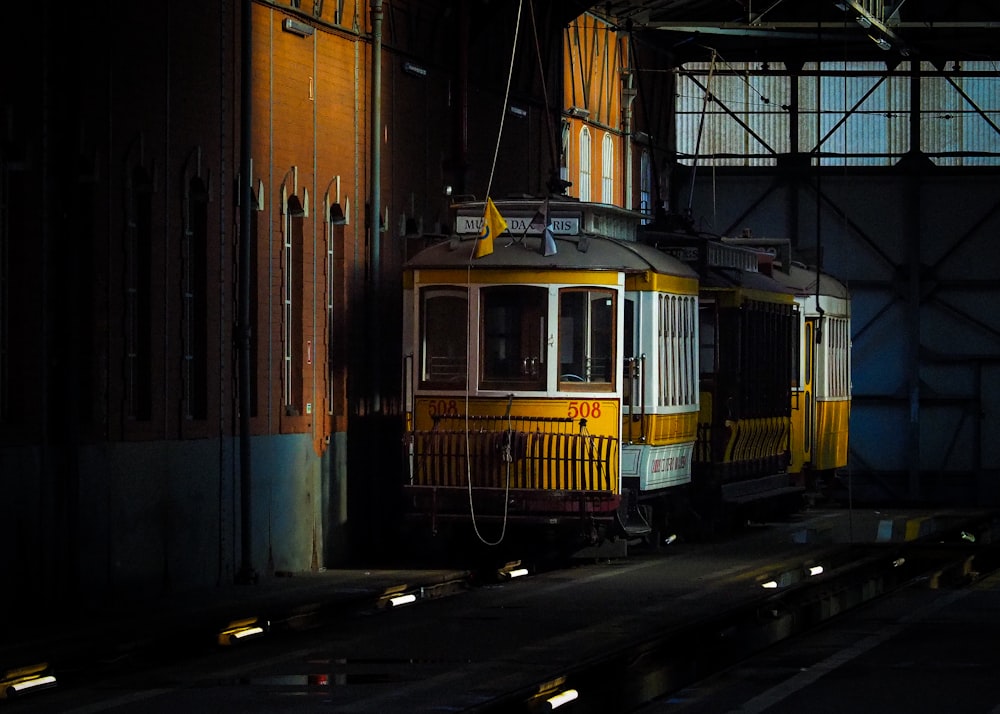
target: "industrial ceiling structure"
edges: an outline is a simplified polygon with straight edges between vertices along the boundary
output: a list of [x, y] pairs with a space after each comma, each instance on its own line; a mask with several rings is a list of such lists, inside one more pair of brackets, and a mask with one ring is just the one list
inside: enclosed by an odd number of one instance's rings
[[557, 9], [566, 22], [584, 11], [626, 32], [637, 47], [635, 72], [676, 72], [674, 156], [670, 180], [681, 185], [690, 212], [704, 229], [727, 234], [752, 226], [755, 235], [785, 236], [849, 285], [852, 293], [852, 405], [848, 492], [893, 502], [1000, 503], [1000, 442], [989, 438], [1000, 426], [1000, 348], [1000, 326], [995, 317], [997, 256], [994, 238], [1000, 230], [1000, 208], [995, 189], [1000, 168], [1000, 1], [983, 0], [611, 0], [601, 3], [565, 1]]
[[577, 9], [583, 9], [633, 31], [639, 38], [675, 55], [680, 63], [688, 59], [705, 59], [704, 46], [710, 46], [731, 61], [748, 61], [758, 58], [779, 58], [790, 64], [799, 61], [848, 57], [853, 60], [880, 59], [891, 65], [903, 58], [918, 58], [939, 66], [946, 62], [995, 60], [1000, 53], [1000, 4], [991, 0], [964, 0], [955, 3], [938, 0], [616, 0], [597, 4], [571, 3]]

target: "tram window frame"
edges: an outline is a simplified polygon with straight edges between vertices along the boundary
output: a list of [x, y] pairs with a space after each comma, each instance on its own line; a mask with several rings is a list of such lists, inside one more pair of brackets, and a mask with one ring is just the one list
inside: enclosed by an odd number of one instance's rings
[[791, 378], [790, 382], [792, 390], [798, 392], [805, 389], [804, 366], [809, 348], [807, 335], [804, 326], [805, 321], [800, 312], [796, 309], [792, 333], [793, 355], [791, 366]]
[[[714, 375], [718, 373], [720, 367], [718, 357], [718, 332], [719, 314], [717, 301], [713, 299], [700, 299], [698, 306], [698, 342], [699, 374], [704, 375]], [[710, 360], [705, 358], [711, 356]]]
[[697, 340], [698, 300], [696, 296], [671, 293], [658, 293], [656, 307], [658, 366], [658, 407], [683, 407], [697, 404], [698, 396], [696, 366], [700, 357]]
[[[469, 293], [466, 288], [453, 286], [425, 286], [419, 290], [419, 349], [420, 387], [425, 389], [466, 387], [468, 376], [469, 350]], [[464, 304], [464, 314], [459, 317], [456, 301]], [[438, 309], [437, 300], [450, 302]], [[456, 345], [463, 354], [452, 354]], [[436, 301], [433, 310], [429, 308], [432, 301]], [[439, 367], [431, 367], [434, 360]]]
[[[613, 391], [617, 375], [617, 292], [612, 289], [593, 286], [560, 288], [558, 300], [558, 334], [557, 345], [559, 390], [564, 391]], [[608, 321], [603, 325], [595, 325], [595, 305], [603, 300], [605, 309], [599, 311]], [[602, 378], [594, 379], [594, 359], [602, 359]], [[571, 296], [586, 296], [582, 306], [571, 306], [566, 303]], [[604, 344], [607, 351], [607, 356], [595, 357], [594, 344]], [[564, 361], [563, 357], [568, 354], [567, 349], [572, 351], [571, 359]], [[603, 338], [595, 342], [593, 338], [601, 334]], [[577, 347], [583, 352], [579, 355], [575, 354]], [[577, 307], [571, 315], [570, 307]], [[581, 329], [577, 329], [577, 323], [583, 324]], [[579, 338], [583, 338], [584, 342], [578, 343]]]
[[479, 336], [479, 389], [486, 390], [545, 391], [547, 380], [546, 356], [548, 340], [548, 306], [549, 292], [547, 287], [531, 285], [493, 285], [479, 288], [480, 329]]

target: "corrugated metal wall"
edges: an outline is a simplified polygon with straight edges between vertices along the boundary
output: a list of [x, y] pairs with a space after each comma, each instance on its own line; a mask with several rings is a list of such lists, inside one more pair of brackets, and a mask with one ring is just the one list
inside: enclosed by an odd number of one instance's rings
[[904, 62], [889, 70], [881, 63], [843, 62], [807, 65], [793, 75], [779, 63], [717, 64], [687, 65], [678, 69], [677, 128], [678, 164], [671, 183], [689, 182], [680, 192], [692, 196], [691, 210], [698, 227], [732, 236], [749, 227], [755, 235], [789, 237], [799, 257], [808, 260], [822, 253], [824, 269], [848, 283], [853, 295], [852, 335], [854, 348], [850, 467], [842, 474], [856, 497], [876, 500], [981, 505], [1000, 503], [1000, 449], [990, 437], [1000, 410], [1000, 395], [994, 383], [1000, 364], [1000, 327], [995, 310], [1000, 294], [992, 277], [1000, 271], [995, 237], [1000, 231], [1000, 68], [989, 62], [948, 62], [944, 67]]
[[[940, 166], [992, 166], [1000, 163], [1000, 83], [995, 79], [1000, 70], [991, 62], [951, 63], [942, 71], [925, 62], [918, 64], [919, 90], [918, 107], [920, 147], [910, 147], [913, 88], [910, 62], [903, 62], [889, 73], [882, 62], [807, 63], [794, 76], [780, 63], [717, 63], [688, 64], [679, 70], [677, 107], [678, 149], [682, 162], [704, 165], [753, 166], [776, 165], [778, 155], [794, 152], [815, 152], [819, 144], [822, 165], [892, 166], [912, 148], [918, 148]], [[797, 136], [796, 146], [791, 146], [792, 136]]]

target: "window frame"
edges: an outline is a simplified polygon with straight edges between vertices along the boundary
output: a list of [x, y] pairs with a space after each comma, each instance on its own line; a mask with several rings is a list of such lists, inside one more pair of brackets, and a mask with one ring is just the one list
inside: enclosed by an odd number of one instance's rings
[[580, 128], [579, 137], [579, 165], [578, 169], [579, 181], [578, 197], [581, 202], [589, 202], [591, 198], [592, 162], [592, 154], [591, 137], [589, 129], [586, 125]]
[[[609, 286], [595, 286], [575, 285], [558, 287], [556, 291], [556, 318], [558, 327], [555, 343], [556, 383], [559, 391], [614, 392], [616, 386], [619, 372], [618, 357], [618, 325], [619, 291]], [[610, 314], [610, 324], [608, 328], [609, 348], [608, 362], [609, 366], [608, 379], [597, 381], [586, 378], [581, 382], [564, 380], [561, 355], [563, 347], [563, 322], [564, 318], [563, 295], [582, 293], [589, 295], [601, 294], [611, 299]], [[593, 337], [593, 298], [587, 300], [587, 324], [583, 329]], [[593, 349], [588, 347], [585, 351], [584, 361], [592, 359]]]
[[[471, 304], [470, 291], [467, 287], [449, 284], [436, 284], [432, 285], [422, 285], [417, 292], [417, 346], [416, 353], [417, 383], [418, 389], [427, 390], [455, 389], [457, 387], [464, 389], [469, 382], [470, 346], [469, 320]], [[461, 343], [464, 347], [464, 358], [465, 368], [460, 381], [438, 379], [430, 375], [428, 360], [433, 356], [428, 354], [427, 325], [427, 302], [436, 297], [465, 298], [465, 315], [461, 323]]]
[[[548, 339], [551, 314], [550, 302], [550, 286], [529, 284], [496, 284], [480, 286], [477, 292], [479, 323], [478, 333], [477, 382], [479, 391], [503, 391], [545, 393], [549, 390], [548, 369], [549, 350]], [[516, 305], [519, 311], [515, 316], [521, 333], [518, 339], [519, 353], [513, 364], [531, 365], [527, 362], [532, 356], [525, 356], [525, 347], [519, 345], [522, 337], [527, 344], [527, 350], [532, 350], [530, 319], [541, 317], [538, 343], [536, 347], [539, 357], [536, 378], [519, 380], [491, 373], [489, 350], [491, 335], [487, 333], [496, 325], [490, 321], [488, 313], [494, 306], [490, 304], [489, 297], [502, 291], [517, 292], [522, 295], [532, 292], [540, 300], [534, 305], [528, 305], [530, 309], [540, 308], [540, 313], [526, 313], [523, 304]], [[501, 332], [494, 336], [501, 339], [508, 337], [507, 333]]]
[[615, 165], [614, 146], [614, 140], [609, 132], [605, 132], [602, 139], [602, 188], [601, 199], [604, 204], [615, 204], [615, 192], [614, 169]]

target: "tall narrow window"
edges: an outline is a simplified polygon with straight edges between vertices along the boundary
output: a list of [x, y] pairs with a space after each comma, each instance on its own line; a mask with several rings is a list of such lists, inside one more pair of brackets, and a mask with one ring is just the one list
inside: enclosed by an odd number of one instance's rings
[[793, 323], [792, 336], [792, 347], [793, 349], [791, 363], [791, 385], [794, 390], [800, 390], [804, 387], [802, 373], [802, 363], [809, 344], [803, 343], [801, 320], [797, 318]]
[[[639, 210], [652, 218], [654, 213], [652, 205], [652, 168], [651, 164], [650, 153], [648, 149], [643, 149], [640, 158], [640, 203]], [[644, 219], [642, 223], [649, 223], [650, 219]]]
[[303, 271], [302, 258], [304, 210], [299, 199], [293, 194], [288, 199], [283, 222], [283, 249], [282, 262], [283, 284], [283, 403], [286, 415], [295, 416], [302, 414], [303, 380], [302, 352], [303, 346]]
[[333, 374], [334, 362], [332, 356], [334, 352], [335, 304], [334, 292], [335, 288], [335, 254], [334, 249], [336, 234], [336, 229], [333, 223], [327, 222], [327, 232], [326, 318], [327, 372], [327, 414], [333, 414], [335, 394]]
[[125, 253], [125, 384], [124, 395], [126, 416], [130, 419], [141, 421], [150, 419], [152, 411], [151, 398], [152, 367], [151, 362], [151, 242], [152, 180], [142, 167], [136, 167], [131, 173], [127, 182]]
[[615, 379], [615, 293], [606, 289], [565, 289], [560, 291], [559, 306], [559, 379], [561, 389], [576, 383], [587, 383], [592, 390], [598, 385], [611, 389]]
[[579, 159], [579, 192], [578, 196], [580, 201], [591, 201], [591, 139], [588, 127], [584, 126], [580, 132]]
[[602, 142], [602, 202], [608, 204], [615, 204], [614, 185], [614, 168], [615, 164], [614, 149], [614, 143], [610, 133], [605, 133]]
[[[694, 373], [696, 361], [695, 328], [695, 315], [698, 308], [695, 296], [659, 295], [658, 325], [661, 355], [659, 380], [660, 381], [660, 406], [689, 406], [697, 402], [697, 392], [694, 383]], [[703, 347], [708, 350], [707, 342]]]
[[467, 376], [468, 314], [468, 297], [465, 288], [445, 287], [430, 287], [422, 289], [420, 295], [420, 375], [421, 386], [427, 388], [465, 388]]
[[828, 382], [824, 396], [834, 398], [841, 398], [850, 396], [850, 350], [849, 321], [843, 318], [828, 317], [823, 338], [827, 343], [823, 354], [828, 356], [828, 364], [825, 369]]
[[183, 409], [185, 418], [190, 420], [207, 418], [207, 237], [207, 213], [208, 197], [206, 184], [199, 178], [194, 176], [189, 183], [186, 201], [187, 218], [182, 240], [183, 290], [182, 296], [183, 308], [182, 328], [183, 332]]

